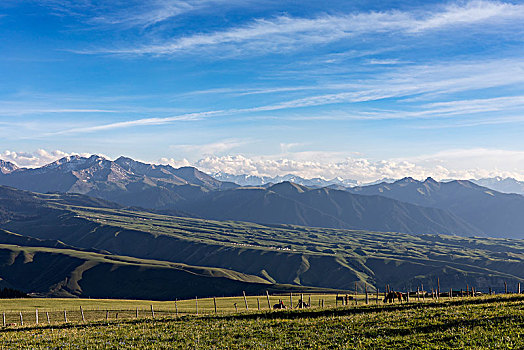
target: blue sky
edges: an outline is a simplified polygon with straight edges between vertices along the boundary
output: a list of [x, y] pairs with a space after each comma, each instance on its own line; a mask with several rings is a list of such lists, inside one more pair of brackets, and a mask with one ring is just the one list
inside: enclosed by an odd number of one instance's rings
[[524, 7], [523, 1], [325, 1], [190, 0], [182, 1], [4, 0], [0, 5], [0, 156], [23, 166], [37, 166], [68, 154], [100, 154], [113, 158], [124, 155], [149, 162], [194, 165], [206, 171], [271, 175], [293, 173], [307, 177], [339, 177], [363, 180], [403, 176], [449, 178], [500, 176], [524, 177]]

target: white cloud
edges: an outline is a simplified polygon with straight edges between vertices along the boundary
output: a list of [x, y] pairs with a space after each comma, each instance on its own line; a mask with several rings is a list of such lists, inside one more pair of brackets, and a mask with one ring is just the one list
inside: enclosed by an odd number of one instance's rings
[[[320, 152], [314, 151], [290, 153], [283, 155], [274, 155], [249, 157], [241, 155], [205, 156], [195, 161], [165, 157], [158, 161], [162, 164], [169, 164], [175, 167], [194, 166], [203, 171], [212, 174], [220, 172], [232, 174], [243, 174], [259, 176], [272, 176], [292, 174], [307, 178], [319, 177], [329, 179], [337, 177], [367, 182], [385, 178], [401, 178], [409, 176], [420, 180], [430, 177], [440, 180], [445, 179], [476, 179], [499, 176], [524, 180], [524, 151], [477, 148], [470, 149], [453, 149], [411, 157], [376, 160], [370, 160], [356, 154], [351, 155], [341, 152]], [[40, 149], [33, 152], [19, 152], [7, 150], [0, 154], [0, 159], [12, 162], [21, 167], [40, 167], [61, 158], [80, 153], [69, 153], [58, 150], [50, 151]], [[227, 140], [221, 144], [228, 144], [223, 150], [233, 148], [234, 140]], [[202, 147], [221, 147], [217, 144], [202, 145]], [[81, 156], [88, 157], [90, 154], [80, 152]]]
[[502, 2], [486, 1], [471, 1], [461, 4], [452, 4], [436, 10], [432, 9], [424, 12], [404, 12], [398, 11], [357, 13], [344, 15], [325, 15], [314, 18], [300, 18], [285, 16], [269, 19], [258, 19], [248, 24], [215, 32], [194, 34], [175, 38], [169, 41], [158, 44], [120, 48], [110, 48], [97, 50], [93, 52], [87, 51], [78, 53], [103, 53], [169, 55], [178, 53], [218, 49], [229, 55], [252, 53], [279, 52], [302, 47], [306, 45], [325, 44], [353, 37], [358, 35], [391, 33], [418, 34], [431, 30], [449, 29], [461, 26], [481, 23], [485, 26], [490, 23], [505, 23], [505, 21], [522, 21], [524, 17], [524, 6]]
[[145, 28], [161, 23], [183, 14], [203, 8], [207, 6], [221, 2], [220, 0], [175, 0], [125, 1], [116, 1], [102, 2], [91, 0], [84, 0], [80, 1], [70, 0], [39, 0], [40, 4], [49, 8], [57, 15], [63, 15], [79, 17], [86, 23], [96, 26], [116, 26], [122, 29], [128, 29], [136, 27]]
[[[15, 164], [20, 167], [27, 167], [31, 168], [38, 167], [45, 165], [67, 156], [73, 155], [79, 153], [69, 153], [61, 151], [62, 150], [47, 151], [43, 149], [39, 149], [33, 152], [21, 152], [6, 150], [0, 154], [0, 159], [11, 162]], [[79, 155], [86, 156], [90, 156], [87, 154], [83, 153]]]
[[289, 154], [285, 157], [273, 156], [267, 156], [247, 157], [242, 155], [210, 156], [191, 162], [185, 159], [180, 163], [173, 159], [163, 158], [162, 162], [176, 166], [182, 163], [186, 166], [191, 165], [211, 174], [220, 172], [232, 174], [243, 174], [259, 176], [272, 176], [292, 174], [307, 178], [321, 177], [327, 179], [338, 177], [366, 182], [384, 178], [402, 178], [408, 176], [419, 179], [432, 177], [438, 180], [451, 178], [458, 179], [484, 178], [498, 176], [524, 179], [524, 169], [521, 165], [524, 161], [524, 151], [516, 151], [485, 149], [464, 149], [460, 150], [451, 150], [417, 157], [382, 160], [371, 160], [361, 157], [344, 157], [341, 152], [332, 153], [308, 152]]

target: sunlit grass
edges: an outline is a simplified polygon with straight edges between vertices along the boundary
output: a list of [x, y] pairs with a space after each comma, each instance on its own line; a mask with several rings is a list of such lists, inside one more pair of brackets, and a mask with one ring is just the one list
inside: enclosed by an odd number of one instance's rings
[[[301, 349], [305, 348], [398, 349], [410, 349], [414, 348], [435, 349], [465, 348], [470, 349], [519, 349], [524, 347], [524, 296], [502, 296], [419, 302], [390, 305], [351, 305], [346, 307], [270, 312], [251, 311], [218, 315], [173, 317], [165, 315], [154, 319], [146, 318], [78, 323], [58, 324], [50, 326], [30, 326], [22, 328], [7, 328], [0, 331], [0, 347], [5, 348], [153, 348], [242, 348], [265, 349], [288, 348]], [[101, 301], [75, 300], [70, 302], [87, 306], [125, 306], [136, 301]], [[243, 299], [217, 299], [218, 304], [225, 309], [233, 302], [243, 301]], [[179, 301], [182, 307], [190, 306], [194, 300]], [[57, 305], [63, 300], [50, 300], [46, 306]], [[201, 300], [203, 308], [207, 310], [210, 300]], [[157, 307], [168, 306], [170, 303], [157, 303]], [[25, 301], [27, 309], [36, 304]], [[251, 297], [249, 301], [250, 305], [256, 298]]]

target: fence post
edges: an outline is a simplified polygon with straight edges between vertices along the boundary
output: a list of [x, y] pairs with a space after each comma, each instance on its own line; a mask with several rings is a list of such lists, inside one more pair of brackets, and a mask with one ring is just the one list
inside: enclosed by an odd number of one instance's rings
[[248, 305], [245, 291], [243, 291], [243, 296], [245, 304], [245, 307], [248, 312]]
[[196, 313], [197, 316], [199, 314], [198, 309], [198, 298], [196, 295], [195, 299]]
[[339, 300], [338, 296], [338, 292], [336, 295], [336, 304], [335, 302], [336, 306], [337, 308], [338, 306], [338, 298]]
[[23, 318], [21, 310], [19, 313], [20, 319], [20, 323], [22, 327], [23, 325]]
[[410, 301], [410, 291], [407, 291], [406, 294], [406, 302], [409, 303]]
[[108, 321], [109, 316], [109, 312], [107, 309], [106, 311], [106, 321]]
[[37, 326], [39, 323], [38, 310], [36, 307], [35, 312], [35, 320]]
[[267, 301], [268, 305], [268, 309], [271, 310], [270, 300], [269, 298], [269, 294], [267, 290], [266, 291]]
[[46, 313], [47, 323], [50, 324], [50, 321], [49, 314], [46, 310]]
[[64, 312], [64, 322], [67, 323], [68, 322], [67, 318], [67, 314], [65, 309]]
[[290, 292], [290, 309], [293, 309], [293, 303], [292, 296], [292, 292]]
[[377, 286], [376, 291], [376, 303], [378, 306], [379, 298], [379, 289]]
[[257, 306], [259, 312], [260, 310], [260, 301], [258, 297], [257, 298]]
[[301, 292], [300, 299], [300, 309], [303, 309], [303, 304], [304, 302], [303, 295]]
[[437, 300], [441, 299], [440, 298], [440, 281], [438, 276], [437, 278]]
[[355, 282], [355, 305], [359, 304], [358, 303], [357, 298], [357, 282]]
[[369, 298], [368, 293], [367, 284], [365, 284], [365, 302], [367, 306], [369, 303]]
[[176, 315], [178, 318], [178, 313], [177, 300], [175, 300], [175, 307]]
[[505, 280], [504, 284], [505, 288], [505, 294], [508, 294], [507, 284]]
[[217, 313], [217, 308], [216, 299], [217, 298], [213, 297], [214, 305], [214, 309], [216, 315]]
[[5, 328], [6, 324], [6, 319], [5, 312], [3, 312], [3, 325]]
[[322, 306], [320, 307], [324, 308], [324, 299], [322, 299]]
[[518, 294], [521, 294], [521, 285], [519, 281], [518, 286]]
[[309, 307], [312, 307], [311, 302], [311, 295], [308, 295], [308, 303]]
[[151, 304], [150, 306], [151, 310], [151, 314], [153, 319], [155, 318], [154, 309], [153, 305]]
[[82, 322], [85, 322], [84, 314], [82, 306], [80, 306], [80, 310], [81, 314]]
[[138, 314], [139, 310], [138, 312], [138, 307], [136, 307], [135, 319], [136, 318], [138, 318]]

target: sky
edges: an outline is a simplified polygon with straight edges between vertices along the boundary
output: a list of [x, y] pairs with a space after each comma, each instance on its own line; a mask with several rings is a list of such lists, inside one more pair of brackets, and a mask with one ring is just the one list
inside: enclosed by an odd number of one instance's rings
[[206, 172], [273, 176], [291, 173], [305, 177], [342, 178], [362, 181], [409, 176], [421, 179], [430, 176], [439, 179], [509, 176], [524, 180], [524, 1], [434, 1], [356, 0], [352, 1], [202, 0], [111, 0], [2, 0], [0, 8], [0, 158], [25, 167], [37, 167], [69, 154], [99, 154], [111, 159], [123, 155], [147, 162], [177, 166], [193, 165]]

